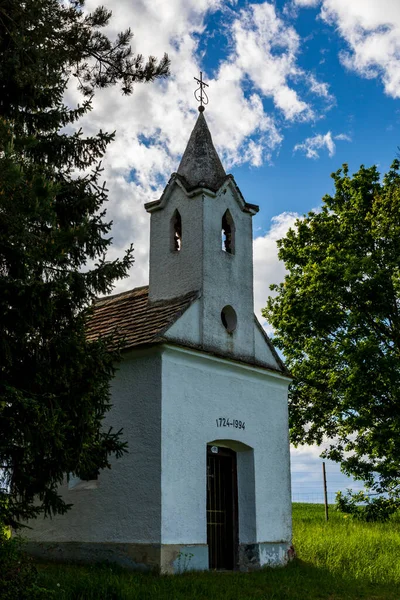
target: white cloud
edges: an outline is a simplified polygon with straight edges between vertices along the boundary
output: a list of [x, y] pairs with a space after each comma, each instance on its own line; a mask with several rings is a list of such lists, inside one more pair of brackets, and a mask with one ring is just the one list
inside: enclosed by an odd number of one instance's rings
[[[273, 295], [268, 286], [274, 283], [278, 284], [284, 280], [285, 272], [284, 263], [278, 259], [278, 254], [277, 241], [285, 236], [289, 228], [293, 226], [295, 221], [301, 215], [291, 212], [284, 212], [272, 218], [270, 228], [264, 236], [256, 237], [253, 242], [254, 284], [254, 301], [255, 313], [263, 324], [264, 319], [261, 315], [261, 310], [265, 307], [268, 296]], [[266, 330], [270, 333], [271, 329], [267, 325]]]
[[302, 7], [312, 7], [317, 6], [320, 2], [320, 0], [294, 0], [294, 4], [299, 6]]
[[[324, 494], [322, 468], [323, 460], [319, 457], [327, 444], [320, 446], [301, 446], [297, 448], [291, 447], [291, 469], [292, 491], [292, 498], [294, 502], [314, 502], [323, 503]], [[340, 464], [329, 460], [324, 460], [326, 468], [326, 474], [328, 497], [329, 504], [334, 503], [336, 494], [339, 491], [346, 492], [347, 489], [352, 489], [354, 492], [364, 490], [363, 482], [353, 480], [352, 478], [345, 475], [340, 471]]]
[[310, 87], [310, 91], [315, 94], [324, 98], [334, 104], [334, 99], [333, 95], [329, 91], [329, 85], [325, 82], [319, 82], [312, 73], [307, 76], [307, 80]]
[[294, 151], [303, 151], [307, 158], [318, 159], [320, 150], [325, 149], [327, 150], [330, 157], [331, 157], [335, 154], [336, 146], [333, 140], [346, 141], [351, 141], [351, 138], [347, 135], [342, 133], [332, 137], [332, 133], [329, 131], [325, 134], [317, 134], [314, 136], [307, 138], [305, 141], [294, 146]]
[[352, 140], [350, 136], [346, 134], [341, 133], [341, 134], [336, 135], [334, 138], [335, 140], [346, 141], [351, 142]]
[[264, 96], [272, 98], [276, 107], [282, 111], [286, 119], [290, 120], [299, 119], [308, 119], [313, 117], [313, 110], [298, 94], [289, 83], [290, 78], [303, 75], [296, 61], [300, 45], [300, 39], [294, 28], [286, 25], [277, 15], [274, 4], [264, 3], [250, 5], [248, 9], [240, 11], [239, 18], [235, 19], [232, 29], [235, 52], [234, 60], [244, 75], [250, 78], [256, 87]]
[[386, 94], [395, 98], [400, 98], [400, 2], [396, 0], [333, 0], [293, 0], [297, 6], [307, 7], [321, 5], [320, 17], [325, 21], [333, 26], [339, 34], [347, 43], [348, 49], [340, 54], [341, 63], [347, 68], [366, 78], [381, 78]]

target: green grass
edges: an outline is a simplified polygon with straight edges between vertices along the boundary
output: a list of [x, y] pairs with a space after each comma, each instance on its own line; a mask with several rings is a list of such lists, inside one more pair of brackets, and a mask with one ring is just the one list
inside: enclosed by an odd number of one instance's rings
[[399, 585], [398, 598], [400, 600], [400, 520], [398, 514], [387, 523], [364, 523], [353, 520], [347, 516], [335, 511], [333, 507], [329, 510], [329, 520], [327, 524], [322, 518], [324, 508], [320, 505], [293, 504], [294, 544], [299, 557], [304, 561], [312, 564], [316, 567], [328, 568], [331, 573], [377, 584]]
[[251, 573], [188, 573], [178, 576], [159, 576], [152, 574], [133, 573], [111, 566], [80, 567], [69, 565], [39, 565], [41, 583], [56, 591], [56, 598], [60, 600], [192, 600], [357, 600], [400, 600], [400, 519], [394, 519], [386, 524], [366, 524], [352, 521], [337, 513], [331, 507], [329, 523], [325, 523], [323, 505], [293, 504], [294, 542], [298, 558], [285, 568], [267, 569]]

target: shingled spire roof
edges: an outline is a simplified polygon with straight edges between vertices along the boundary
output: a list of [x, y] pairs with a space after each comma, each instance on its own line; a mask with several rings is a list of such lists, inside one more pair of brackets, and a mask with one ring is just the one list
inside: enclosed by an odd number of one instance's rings
[[200, 112], [184, 153], [178, 169], [177, 174], [184, 178], [190, 190], [199, 187], [206, 187], [213, 191], [217, 191], [225, 180], [227, 176], [213, 144], [210, 132], [207, 125], [203, 112]]

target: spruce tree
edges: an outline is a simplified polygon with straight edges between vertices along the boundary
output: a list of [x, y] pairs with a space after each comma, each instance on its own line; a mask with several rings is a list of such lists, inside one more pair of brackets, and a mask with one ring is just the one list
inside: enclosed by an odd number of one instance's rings
[[[57, 487], [70, 472], [84, 478], [109, 466], [111, 456], [120, 457], [127, 449], [120, 432], [103, 428], [103, 417], [110, 407], [109, 385], [118, 359], [118, 350], [112, 351], [107, 339], [89, 342], [84, 334], [94, 297], [109, 293], [117, 279], [125, 277], [134, 258], [130, 247], [121, 259], [107, 261], [106, 254], [111, 242], [104, 207], [108, 192], [101, 178], [101, 160], [114, 135], [100, 131], [96, 136], [86, 137], [76, 122], [92, 108], [91, 99], [97, 88], [118, 84], [124, 94], [130, 94], [136, 84], [169, 75], [169, 58], [165, 55], [159, 62], [152, 56], [146, 62], [141, 55], [133, 56], [130, 47], [131, 33], [128, 29], [112, 41], [101, 31], [109, 22], [112, 13], [101, 7], [90, 14], [84, 12], [84, 0], [31, 0], [0, 0], [0, 466], [0, 523], [17, 527], [28, 518], [65, 512], [69, 508], [57, 492]], [[67, 85], [75, 79], [82, 94], [82, 103], [74, 108], [67, 107], [63, 100]], [[74, 132], [66, 133], [66, 125], [74, 127]]]

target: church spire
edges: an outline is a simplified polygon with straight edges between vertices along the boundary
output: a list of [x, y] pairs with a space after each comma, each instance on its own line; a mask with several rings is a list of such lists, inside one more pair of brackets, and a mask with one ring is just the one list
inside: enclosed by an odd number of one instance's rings
[[206, 187], [213, 191], [217, 191], [225, 180], [226, 174], [219, 157], [214, 147], [210, 132], [202, 110], [199, 115], [178, 168], [177, 173], [184, 178], [190, 189], [198, 187]]

